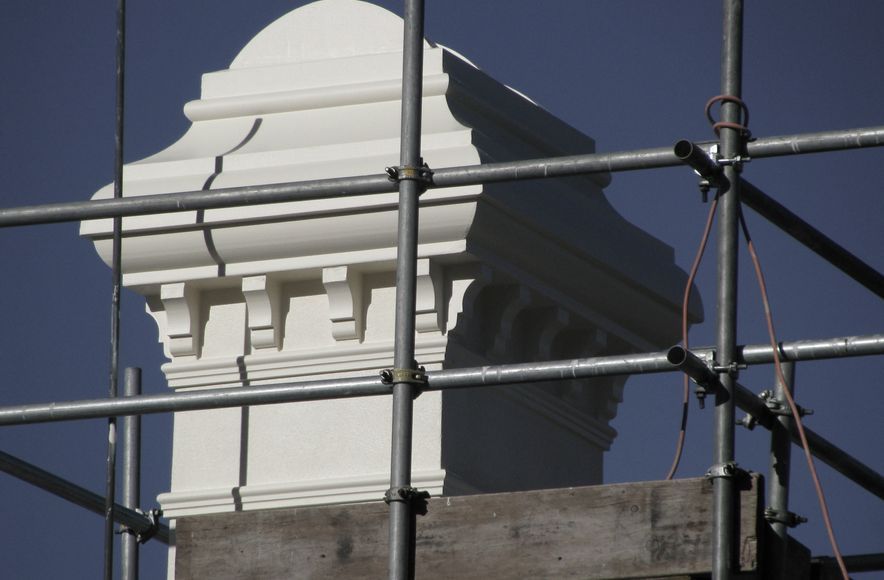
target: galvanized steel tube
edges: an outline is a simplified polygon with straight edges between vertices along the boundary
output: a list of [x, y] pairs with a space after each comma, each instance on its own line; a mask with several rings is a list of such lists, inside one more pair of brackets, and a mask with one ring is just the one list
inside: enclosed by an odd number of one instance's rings
[[[150, 395], [112, 400], [103, 399], [42, 403], [0, 407], [0, 427], [48, 422], [104, 418], [113, 415], [117, 416], [225, 408], [244, 406], [369, 396], [390, 395], [393, 389], [378, 376], [352, 378], [275, 384]], [[444, 370], [427, 373], [427, 391], [634, 374], [673, 372], [679, 370], [667, 360], [667, 352], [646, 353]], [[780, 343], [782, 360], [805, 361], [878, 355], [884, 354], [884, 334], [797, 341]], [[736, 359], [738, 363], [768, 364], [773, 362], [773, 352], [769, 344], [738, 346]], [[702, 357], [713, 349], [698, 348], [691, 351]], [[758, 399], [749, 392], [749, 399]]]
[[[770, 523], [776, 544], [770, 552], [768, 572], [771, 578], [786, 578], [786, 553], [788, 538], [788, 527], [785, 520], [788, 509], [790, 470], [792, 417], [788, 415], [778, 415], [775, 420], [776, 424], [772, 426], [771, 433], [768, 479], [768, 507], [778, 516]], [[788, 389], [794, 394], [794, 385], [795, 365], [791, 362], [784, 362], [780, 364], [787, 384], [783, 384], [775, 372], [775, 386], [772, 399], [787, 408], [784, 390]]]
[[[393, 389], [378, 377], [355, 378], [162, 394], [127, 398], [90, 400], [5, 407], [0, 407], [0, 426], [101, 418], [113, 415], [120, 416], [194, 410], [218, 409], [243, 406], [368, 396], [390, 395]], [[428, 373], [425, 390], [445, 390], [621, 375], [673, 372], [679, 369], [668, 361], [666, 352], [652, 353], [447, 370]], [[863, 336], [782, 343], [781, 351], [788, 360], [816, 360], [884, 354], [884, 335]], [[813, 432], [806, 429], [813, 454], [866, 489], [884, 498], [884, 478]], [[770, 429], [775, 416], [754, 393], [737, 384], [736, 396], [737, 404], [756, 418], [760, 424]], [[772, 363], [773, 355], [769, 345], [749, 345], [737, 350], [745, 353], [737, 360], [760, 364]], [[699, 354], [708, 353], [710, 349], [694, 349]], [[797, 435], [793, 431], [792, 440], [797, 443]]]
[[[140, 505], [141, 427], [141, 417], [137, 415], [124, 417], [122, 421], [121, 438], [122, 471], [121, 476], [121, 504], [128, 509], [137, 510]], [[139, 546], [136, 536], [128, 530], [123, 530], [121, 537], [120, 557], [121, 561], [121, 580], [138, 580], [139, 572]], [[125, 368], [123, 387], [123, 397], [136, 397], [141, 395], [141, 368]]]
[[[794, 362], [874, 355], [884, 354], [884, 334], [866, 335], [781, 342], [778, 346], [781, 360]], [[737, 350], [737, 359], [739, 363], [751, 365], [758, 364], [768, 364], [774, 362], [773, 351], [769, 344], [739, 346]], [[694, 349], [695, 352], [701, 352], [705, 349]]]
[[790, 210], [749, 182], [741, 180], [741, 200], [749, 207], [821, 257], [880, 297], [884, 299], [884, 276], [879, 272], [798, 216]]
[[[867, 554], [856, 554], [842, 557], [849, 572], [868, 572], [884, 570], [884, 553], [871, 553]], [[821, 578], [836, 577], [840, 572], [837, 561], [832, 557], [826, 556], [824, 557], [815, 557], [811, 559], [811, 564], [817, 574], [815, 577]], [[828, 574], [819, 569], [824, 568], [829, 569]]]
[[[868, 466], [805, 426], [805, 432], [812, 455], [816, 457], [852, 481], [880, 498], [884, 499], [884, 477]], [[756, 419], [759, 424], [771, 431], [778, 428], [777, 421], [779, 415], [774, 414], [759, 397], [747, 388], [737, 384], [735, 394], [737, 405]], [[801, 442], [797, 429], [793, 425], [789, 432], [791, 441], [801, 447]]]
[[[0, 451], [0, 470], [22, 480], [102, 516], [105, 512], [104, 506], [105, 497], [95, 493], [7, 453]], [[152, 521], [143, 514], [117, 504], [114, 511], [115, 521], [128, 527], [140, 533], [147, 533], [152, 527]], [[166, 545], [169, 541], [169, 531], [167, 526], [160, 525], [154, 538]]]
[[[884, 298], [884, 278], [882, 274], [805, 221], [790, 210], [749, 182], [742, 179], [740, 185], [740, 198], [743, 203], [837, 268], [879, 296]], [[680, 140], [674, 147], [674, 152], [677, 157], [692, 168], [712, 185], [717, 186], [722, 185], [723, 175], [722, 166], [705, 152], [700, 146], [686, 140]]]
[[[719, 364], [726, 367], [736, 362], [737, 286], [738, 270], [738, 222], [740, 210], [739, 174], [732, 164], [723, 169], [726, 186], [719, 189], [717, 252], [716, 356]], [[712, 579], [717, 580], [730, 580], [736, 571], [736, 522], [735, 505], [736, 485], [731, 475], [713, 478], [713, 560]], [[721, 62], [721, 94], [738, 100], [741, 96], [743, 4], [742, 0], [723, 0], [723, 36]], [[725, 372], [720, 378], [722, 388], [715, 393], [713, 448], [713, 466], [724, 466], [733, 463], [735, 458], [735, 425], [734, 376]], [[721, 107], [721, 120], [730, 125], [720, 127], [720, 154], [728, 160], [740, 154], [743, 137], [740, 131], [731, 127], [741, 123], [741, 111], [738, 104], [730, 100], [723, 100]]]
[[[416, 287], [416, 270], [418, 235], [418, 197], [424, 187], [418, 177], [421, 160], [421, 120], [422, 108], [424, 0], [405, 0], [404, 13], [403, 61], [399, 187], [394, 354], [394, 367], [398, 370], [414, 370]], [[390, 527], [389, 576], [391, 580], [405, 580], [414, 576], [414, 550], [415, 536], [413, 502], [411, 496], [403, 492], [411, 487], [411, 468], [414, 385], [398, 378], [399, 374], [394, 372], [392, 411], [392, 436], [390, 490], [387, 495], [390, 511]]]
[[[9, 227], [184, 211], [385, 193], [397, 191], [397, 185], [385, 174], [377, 174], [286, 183], [128, 197], [121, 200], [109, 199], [14, 207], [0, 210], [0, 227]], [[669, 146], [628, 151], [535, 159], [435, 169], [429, 188], [448, 187], [486, 183], [639, 170], [676, 166], [682, 163]], [[884, 126], [819, 133], [801, 134], [757, 139], [747, 144], [747, 151], [751, 158], [884, 146]]]
[[[116, 13], [115, 104], [114, 169], [113, 198], [119, 200], [123, 199], [123, 169], [124, 147], [125, 60], [126, 4], [125, 0], [118, 0]], [[113, 222], [111, 271], [112, 275], [111, 320], [108, 394], [111, 399], [117, 396], [119, 375], [120, 307], [122, 284], [122, 216], [114, 216]], [[106, 470], [106, 492], [104, 538], [104, 580], [113, 580], [114, 528], [114, 514], [116, 483], [116, 448], [117, 426], [116, 417], [108, 417], [108, 429]]]
[[751, 158], [763, 158], [779, 156], [825, 152], [872, 147], [884, 146], [884, 126], [870, 127], [799, 134], [795, 135], [777, 136], [760, 138], [750, 142], [746, 145], [747, 152]]
[[705, 179], [712, 185], [718, 187], [723, 177], [723, 169], [721, 165], [708, 154], [698, 145], [688, 140], [680, 140], [673, 146], [673, 151], [679, 160], [693, 168], [699, 175]]

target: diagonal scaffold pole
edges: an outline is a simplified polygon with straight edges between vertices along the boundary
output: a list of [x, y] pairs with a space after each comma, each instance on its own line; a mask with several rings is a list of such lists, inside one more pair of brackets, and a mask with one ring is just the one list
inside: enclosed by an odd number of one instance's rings
[[[726, 372], [720, 375], [721, 389], [716, 389], [715, 400], [713, 444], [713, 464], [709, 472], [713, 482], [713, 580], [730, 580], [734, 575], [736, 562], [735, 461], [735, 373]], [[716, 344], [717, 363], [728, 369], [736, 360], [737, 291], [738, 267], [738, 222], [740, 211], [739, 173], [734, 163], [724, 167], [725, 184], [718, 189], [717, 280]], [[718, 128], [720, 139], [719, 152], [726, 159], [734, 159], [741, 154], [744, 131], [739, 128], [742, 116], [741, 103], [743, 8], [742, 0], [723, 0], [723, 21], [721, 67], [721, 121]]]
[[[741, 179], [739, 184], [742, 204], [750, 208], [835, 267], [880, 297], [884, 299], [884, 275], [817, 229], [747, 180]], [[675, 155], [685, 163], [690, 166], [709, 184], [719, 186], [724, 182], [723, 166], [699, 145], [686, 140], [680, 140], [673, 148]]]
[[390, 487], [384, 498], [390, 508], [389, 529], [389, 576], [391, 580], [405, 580], [414, 577], [415, 504], [418, 494], [411, 486], [411, 470], [413, 426], [413, 405], [418, 379], [415, 357], [416, 276], [419, 206], [418, 196], [424, 191], [421, 152], [421, 121], [422, 107], [424, 0], [404, 0], [404, 10], [400, 167], [390, 169], [390, 175], [397, 180], [399, 189], [394, 346], [394, 368], [391, 373], [392, 389], [392, 437]]
[[[10, 454], [0, 451], [0, 471], [1, 471], [99, 515], [105, 514], [105, 497]], [[156, 518], [120, 504], [116, 504], [113, 514], [116, 522], [145, 537], [149, 536], [164, 544], [169, 545], [169, 526], [157, 523]]]

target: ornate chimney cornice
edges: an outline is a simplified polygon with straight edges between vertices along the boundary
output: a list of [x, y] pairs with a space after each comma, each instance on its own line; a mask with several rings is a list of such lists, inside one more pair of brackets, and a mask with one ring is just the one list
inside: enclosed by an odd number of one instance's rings
[[[172, 389], [195, 389], [367, 374], [392, 366], [397, 193], [389, 193], [124, 218], [123, 284], [144, 295], [170, 361], [163, 368]], [[609, 177], [601, 176], [427, 190], [421, 197], [417, 288], [416, 357], [428, 370], [495, 363], [579, 357], [661, 347], [676, 342], [683, 273], [675, 266], [671, 249], [623, 220], [601, 193]], [[226, 70], [204, 75], [201, 98], [184, 106], [192, 127], [168, 149], [124, 167], [125, 195], [135, 196], [373, 174], [398, 164], [402, 20], [385, 10], [356, 0], [323, 0], [288, 13], [256, 36]], [[381, 497], [388, 458], [389, 401], [376, 398], [176, 414], [172, 490], [161, 498], [168, 516]], [[550, 386], [423, 394], [416, 404], [415, 479], [435, 492], [486, 491], [601, 481], [601, 455], [616, 435], [609, 425], [622, 394], [622, 379]], [[594, 142], [521, 95], [495, 81], [456, 53], [427, 42], [425, 46], [422, 154], [431, 168], [594, 152]], [[94, 220], [80, 226], [105, 261], [110, 261], [111, 220]], [[526, 437], [547, 442], [543, 458], [512, 442]], [[691, 309], [695, 319], [702, 315], [698, 300]], [[110, 185], [93, 197], [111, 197]]]

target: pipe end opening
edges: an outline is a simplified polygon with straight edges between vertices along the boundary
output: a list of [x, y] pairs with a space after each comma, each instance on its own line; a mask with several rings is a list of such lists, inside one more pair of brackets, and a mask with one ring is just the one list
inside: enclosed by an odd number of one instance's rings
[[694, 144], [690, 141], [685, 139], [681, 139], [675, 144], [673, 148], [674, 154], [681, 160], [685, 160], [691, 157], [694, 151]]
[[686, 349], [681, 346], [673, 346], [668, 350], [666, 357], [668, 362], [673, 365], [678, 366], [684, 364], [687, 359], [688, 353]]

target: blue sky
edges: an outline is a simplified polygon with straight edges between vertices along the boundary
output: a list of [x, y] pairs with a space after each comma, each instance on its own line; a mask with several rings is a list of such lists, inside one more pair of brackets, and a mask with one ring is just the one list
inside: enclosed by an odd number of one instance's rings
[[[426, 36], [462, 53], [494, 77], [528, 95], [551, 112], [594, 138], [601, 152], [670, 145], [680, 138], [711, 139], [702, 106], [719, 91], [720, 5], [707, 0], [506, 2], [428, 1]], [[114, 2], [45, 1], [7, 5], [0, 23], [0, 67], [4, 76], [0, 99], [0, 206], [83, 200], [112, 179]], [[0, 231], [2, 334], [3, 404], [104, 397], [107, 387], [110, 275], [73, 223]], [[884, 2], [807, 0], [800, 9], [783, 2], [747, 2], [743, 95], [751, 110], [751, 129], [757, 137], [884, 124], [884, 36]], [[131, 162], [166, 147], [188, 128], [181, 107], [198, 96], [200, 74], [226, 68], [242, 46], [263, 27], [302, 2], [159, 1], [129, 3], [126, 159]], [[744, 176], [878, 269], [884, 268], [884, 149], [752, 161]], [[880, 300], [751, 212], [746, 214], [765, 268], [779, 338], [786, 340], [868, 334], [884, 331], [884, 309]], [[101, 571], [102, 519], [3, 475], [0, 479], [0, 515], [8, 531], [0, 553], [9, 578], [96, 578]], [[799, 364], [797, 372], [798, 402], [817, 411], [806, 423], [879, 471], [884, 470], [884, 396], [880, 391], [884, 357]], [[662, 479], [671, 460], [680, 410], [680, 379], [673, 375], [631, 379], [614, 425], [621, 433], [606, 461], [607, 482]], [[676, 261], [686, 269], [692, 259], [706, 212], [689, 169], [671, 169], [615, 175], [606, 195], [625, 217], [675, 248]], [[105, 421], [3, 428], [0, 448], [97, 491], [104, 489]], [[820, 470], [844, 553], [880, 552], [884, 518], [883, 502], [821, 465]], [[144, 367], [146, 392], [164, 391], [155, 328], [137, 295], [124, 293], [123, 365]], [[145, 418], [145, 508], [169, 485], [170, 417]], [[830, 554], [806, 469], [797, 453], [793, 469], [792, 509], [811, 519], [794, 534], [819, 554]], [[742, 249], [738, 343], [766, 343], [757, 290]], [[692, 403], [687, 450], [679, 476], [700, 476], [710, 463], [711, 409], [700, 413]], [[738, 430], [737, 460], [745, 468], [766, 472], [768, 439], [765, 432]], [[698, 278], [709, 321], [714, 320], [714, 245]], [[772, 369], [760, 366], [742, 373], [740, 381], [757, 392], [771, 385]], [[143, 551], [145, 579], [162, 576], [163, 551], [154, 544]], [[691, 344], [711, 344], [715, 329], [708, 321], [692, 331]], [[380, 2], [397, 12], [400, 3]]]

